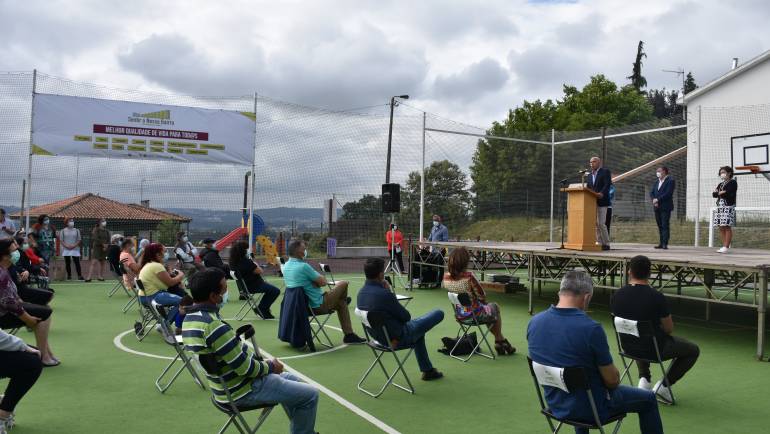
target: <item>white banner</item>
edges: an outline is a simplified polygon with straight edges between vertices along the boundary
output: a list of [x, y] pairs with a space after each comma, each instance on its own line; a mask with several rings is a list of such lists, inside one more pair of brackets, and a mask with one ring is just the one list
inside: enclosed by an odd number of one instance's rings
[[35, 94], [33, 108], [33, 155], [96, 156], [101, 157], [167, 159], [200, 162], [252, 165], [254, 156], [255, 128], [253, 113], [174, 106], [44, 94]]

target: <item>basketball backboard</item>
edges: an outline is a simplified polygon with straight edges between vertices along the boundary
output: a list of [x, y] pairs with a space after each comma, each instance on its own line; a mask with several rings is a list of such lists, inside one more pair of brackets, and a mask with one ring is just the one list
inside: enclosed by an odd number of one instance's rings
[[735, 168], [735, 175], [751, 174], [751, 171], [745, 169], [741, 170], [736, 168], [745, 166], [758, 166], [760, 169], [760, 173], [770, 173], [770, 133], [731, 137], [731, 166]]

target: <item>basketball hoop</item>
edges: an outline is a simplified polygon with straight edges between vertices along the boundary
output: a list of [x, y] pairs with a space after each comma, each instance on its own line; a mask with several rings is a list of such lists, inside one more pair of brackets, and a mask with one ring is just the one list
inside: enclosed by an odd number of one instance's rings
[[738, 166], [737, 165], [736, 170], [742, 170], [749, 171], [753, 174], [755, 174], [755, 175], [760, 173], [760, 167], [756, 165], [749, 165], [747, 166]]

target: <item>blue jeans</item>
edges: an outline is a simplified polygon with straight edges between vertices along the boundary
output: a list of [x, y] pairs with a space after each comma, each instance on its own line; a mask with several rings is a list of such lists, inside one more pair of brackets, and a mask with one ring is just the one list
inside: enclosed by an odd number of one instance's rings
[[167, 323], [176, 322], [177, 327], [181, 327], [183, 316], [179, 315], [178, 308], [181, 297], [166, 291], [160, 291], [151, 296], [140, 296], [139, 301], [144, 305], [148, 305], [152, 300], [163, 306], [172, 307], [168, 310], [167, 317]]
[[[607, 404], [607, 408], [608, 414], [613, 415], [624, 412], [629, 413], [638, 413], [639, 421], [639, 429], [642, 434], [654, 434], [663, 433], [662, 423], [658, 409], [658, 405], [654, 392], [643, 389], [622, 385], [609, 392], [610, 398]], [[574, 431], [578, 434], [587, 434], [589, 430], [577, 427]]]
[[425, 372], [432, 370], [433, 366], [429, 358], [425, 343], [424, 335], [443, 320], [444, 316], [444, 312], [440, 310], [436, 309], [422, 316], [407, 322], [404, 326], [399, 342], [398, 349], [414, 346], [414, 351], [419, 367], [420, 371]]
[[235, 401], [236, 405], [240, 406], [264, 403], [280, 403], [290, 420], [290, 433], [297, 434], [315, 433], [314, 427], [315, 423], [319, 393], [314, 387], [307, 384], [287, 371], [279, 375], [273, 374], [254, 379], [251, 385], [252, 391]]
[[258, 306], [261, 312], [270, 312], [270, 307], [280, 294], [280, 289], [268, 283], [263, 281], [263, 283], [257, 287], [249, 288], [249, 292], [254, 293], [264, 293], [264, 294]]

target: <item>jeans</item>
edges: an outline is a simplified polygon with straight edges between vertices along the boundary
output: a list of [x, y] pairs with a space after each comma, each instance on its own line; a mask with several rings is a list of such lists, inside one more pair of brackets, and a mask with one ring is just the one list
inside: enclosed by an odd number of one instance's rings
[[[663, 433], [662, 423], [658, 409], [658, 405], [654, 392], [633, 387], [622, 385], [613, 390], [609, 391], [610, 399], [607, 404], [608, 414], [613, 415], [624, 412], [629, 413], [638, 413], [639, 421], [639, 429], [642, 434], [652, 434]], [[576, 434], [588, 434], [590, 430], [582, 428], [575, 428]]]
[[270, 312], [270, 307], [280, 294], [280, 289], [268, 283], [263, 281], [263, 283], [256, 287], [249, 288], [249, 292], [254, 293], [265, 293], [261, 300], [258, 306], [261, 312]]
[[179, 328], [184, 317], [179, 315], [179, 303], [182, 297], [165, 291], [160, 291], [151, 296], [140, 296], [140, 302], [144, 305], [149, 305], [152, 300], [163, 306], [171, 307], [167, 314], [167, 323], [175, 322]]
[[[670, 340], [661, 346], [661, 357], [664, 361], [674, 359], [668, 372], [667, 378], [669, 385], [673, 385], [680, 379], [693, 367], [699, 357], [700, 351], [697, 345], [681, 337], [672, 336]], [[649, 381], [651, 380], [650, 366], [648, 362], [636, 361], [639, 371], [639, 376], [645, 378]]]
[[429, 358], [425, 343], [424, 335], [443, 320], [444, 316], [444, 312], [440, 310], [436, 309], [422, 316], [407, 322], [404, 326], [399, 342], [398, 349], [414, 346], [414, 351], [419, 367], [420, 371], [425, 372], [432, 370], [433, 366]]
[[668, 246], [670, 235], [670, 219], [672, 211], [670, 210], [662, 210], [658, 207], [659, 208], [655, 208], [654, 213], [659, 232], [659, 244], [662, 246]]
[[285, 372], [279, 375], [273, 374], [254, 379], [251, 385], [252, 391], [237, 400], [235, 405], [242, 406], [263, 403], [280, 403], [290, 420], [290, 433], [297, 434], [315, 433], [314, 429], [319, 393], [313, 386], [308, 385], [292, 374]]

